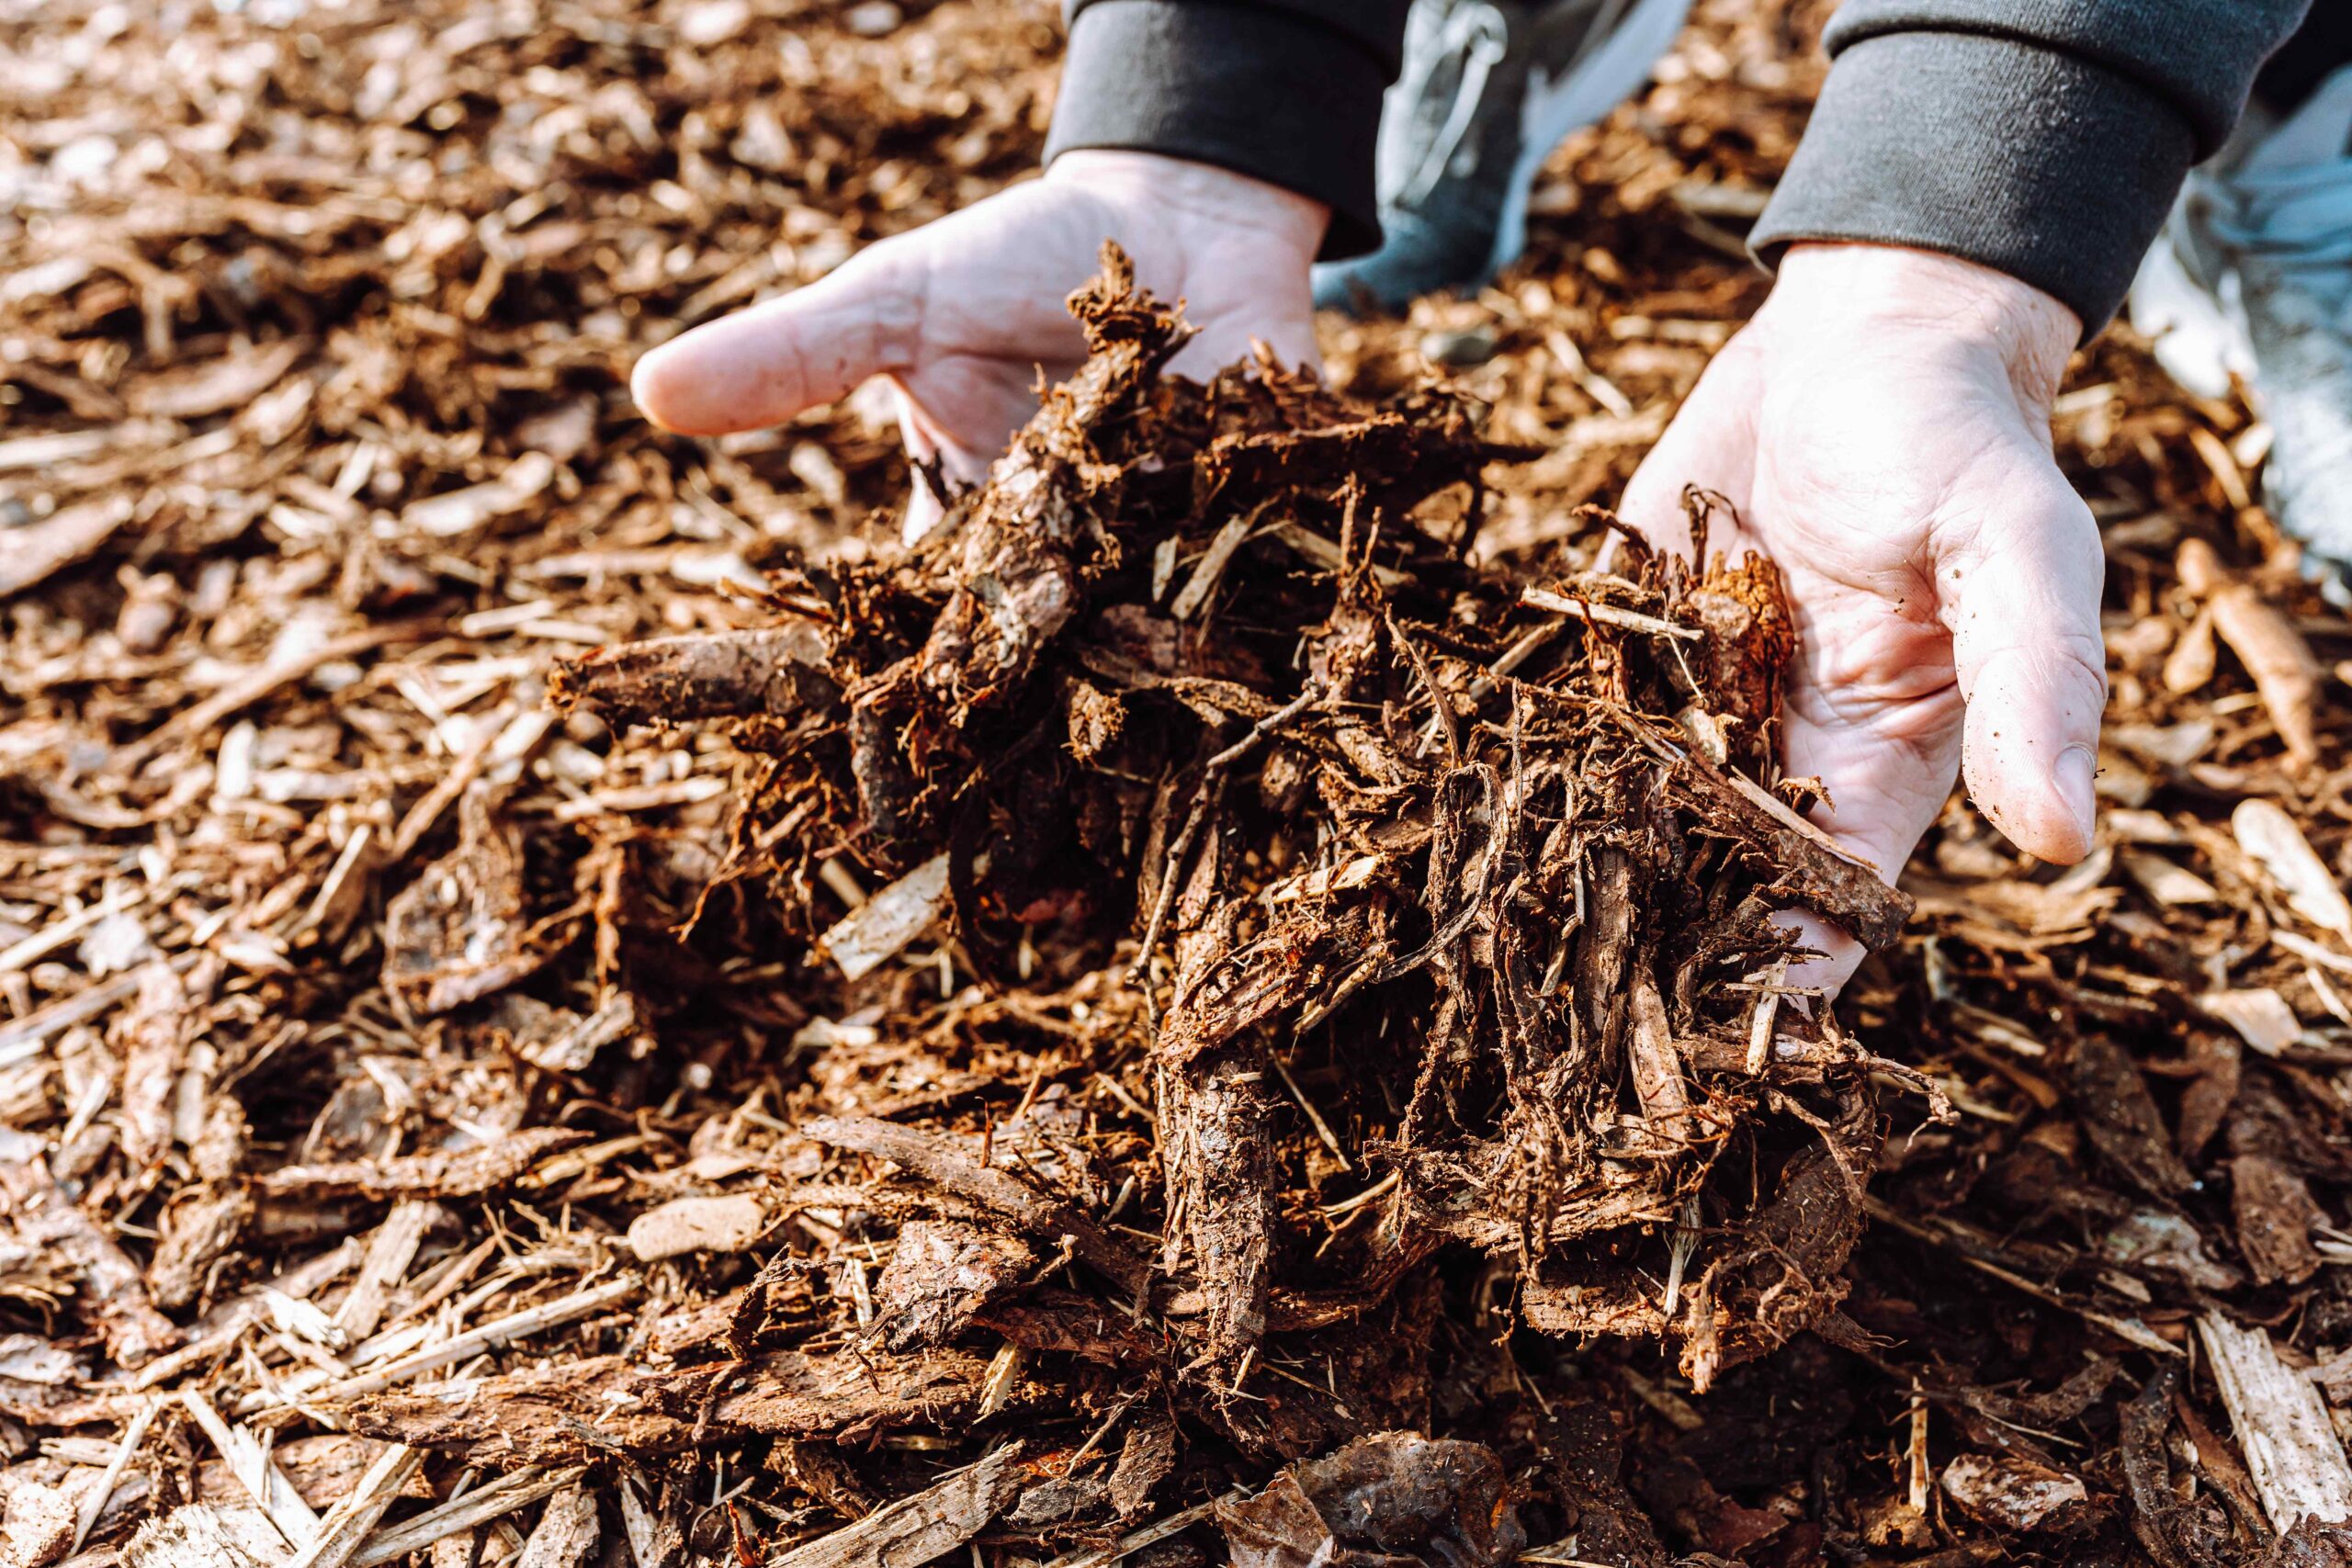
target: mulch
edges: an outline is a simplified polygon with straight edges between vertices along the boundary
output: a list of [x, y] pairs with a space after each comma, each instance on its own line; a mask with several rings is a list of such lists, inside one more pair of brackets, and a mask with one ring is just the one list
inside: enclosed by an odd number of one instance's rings
[[[1490, 288], [1386, 322], [1326, 321], [1327, 379], [1267, 363], [1171, 379], [1182, 309], [1136, 288], [1115, 248], [1072, 302], [1093, 352], [935, 535], [901, 547], [895, 411], [865, 396], [758, 435], [694, 443], [651, 431], [625, 395], [637, 352], [1026, 175], [1049, 118], [1058, 22], [1045, 3], [246, 3], [21, 7], [0, 19], [0, 1565], [684, 1564], [1590, 1564], [2335, 1563], [2352, 1506], [2352, 921], [2344, 619], [2307, 584], [2258, 502], [2263, 425], [2171, 385], [2125, 326], [2077, 356], [2055, 424], [2060, 456], [2107, 533], [2109, 699], [2098, 848], [2073, 869], [2021, 858], [1956, 796], [1892, 891], [1818, 840], [1772, 746], [1792, 621], [1768, 561], [1654, 557], [1602, 510], [1766, 286], [1739, 245], [1804, 124], [1826, 6], [1707, 0], [1651, 90], [1554, 157], [1527, 258]], [[1789, 906], [1834, 918], [1877, 951], [1832, 1007], [1790, 980]]]

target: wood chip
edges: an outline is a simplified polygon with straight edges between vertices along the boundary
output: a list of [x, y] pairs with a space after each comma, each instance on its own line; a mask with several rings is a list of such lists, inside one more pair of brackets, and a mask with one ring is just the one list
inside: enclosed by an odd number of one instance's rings
[[2283, 1533], [2306, 1517], [2326, 1522], [2352, 1520], [2352, 1471], [2315, 1386], [2281, 1362], [2262, 1328], [2241, 1328], [2214, 1310], [2197, 1318], [2196, 1328], [2256, 1488], [2273, 1526]]
[[819, 942], [848, 979], [858, 980], [906, 948], [934, 923], [947, 905], [948, 857], [943, 852], [882, 889], [824, 933]]

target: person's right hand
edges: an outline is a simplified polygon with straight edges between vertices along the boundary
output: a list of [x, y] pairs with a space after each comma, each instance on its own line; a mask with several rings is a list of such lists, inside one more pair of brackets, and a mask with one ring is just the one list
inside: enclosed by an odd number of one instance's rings
[[[1266, 183], [1210, 165], [1142, 152], [1079, 150], [1061, 155], [1041, 179], [1010, 189], [948, 218], [871, 246], [818, 282], [692, 331], [642, 356], [631, 378], [635, 400], [653, 423], [684, 434], [714, 435], [773, 425], [843, 395], [874, 375], [889, 377], [899, 390], [901, 427], [910, 454], [960, 482], [976, 482], [1036, 407], [1038, 379], [1059, 380], [1083, 362], [1084, 343], [1063, 301], [1097, 272], [1101, 243], [1115, 239], [1134, 260], [1139, 284], [1171, 302], [1181, 298], [1196, 333], [1170, 368], [1202, 376], [1245, 356], [1260, 339], [1286, 365], [1317, 365], [1308, 273], [1329, 218], [1325, 206]], [[918, 482], [907, 525], [920, 535], [938, 504]]]

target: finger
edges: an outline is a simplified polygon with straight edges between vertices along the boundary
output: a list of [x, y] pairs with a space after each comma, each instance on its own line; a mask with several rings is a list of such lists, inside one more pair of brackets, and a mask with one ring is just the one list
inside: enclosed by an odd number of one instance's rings
[[[1807, 818], [1843, 852], [1891, 885], [1895, 882], [1917, 842], [1948, 797], [1957, 771], [1957, 746], [1948, 722], [1898, 703], [1877, 706], [1835, 703], [1823, 694], [1807, 672], [1785, 706], [1784, 756], [1790, 775], [1819, 779], [1825, 793]], [[1792, 966], [1791, 984], [1818, 987], [1834, 995], [1867, 954], [1867, 950], [1838, 926], [1804, 910], [1789, 910], [1775, 918], [1797, 931], [1804, 945], [1822, 954]]]
[[841, 397], [874, 375], [908, 369], [921, 343], [927, 289], [926, 244], [918, 235], [876, 243], [816, 283], [687, 333], [641, 356], [632, 375], [632, 395], [650, 421], [680, 434], [709, 435], [765, 427]]
[[1990, 525], [1938, 556], [1936, 570], [1945, 624], [1952, 633], [1956, 675], [1966, 704], [1962, 768], [1971, 795], [1988, 818], [2018, 848], [2045, 861], [2071, 864], [2087, 853], [2094, 840], [2096, 746], [2108, 686], [2098, 615], [2104, 563], [2090, 512], [2044, 456], [2029, 458], [2047, 471], [2031, 477], [2028, 504], [2007, 509]]
[[1791, 964], [1783, 979], [1789, 987], [1819, 988], [1826, 998], [1834, 998], [1869, 953], [1862, 944], [1839, 927], [1806, 910], [1792, 908], [1775, 912], [1772, 922], [1793, 932], [1800, 946], [1816, 954]]

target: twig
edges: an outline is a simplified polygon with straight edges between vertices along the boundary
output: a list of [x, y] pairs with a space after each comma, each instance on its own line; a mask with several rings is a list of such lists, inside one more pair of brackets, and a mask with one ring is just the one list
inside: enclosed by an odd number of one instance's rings
[[1131, 1408], [1146, 1395], [1141, 1392], [1128, 1393], [1062, 1466], [1062, 1475], [1073, 1475]]
[[1344, 1171], [1353, 1168], [1336, 1134], [1317, 1108], [1305, 1094], [1287, 1067], [1277, 1055], [1269, 1053], [1267, 1058], [1279, 1078], [1308, 1120], [1318, 1139], [1335, 1157]]
[[125, 775], [163, 750], [209, 730], [220, 720], [291, 682], [305, 678], [324, 663], [347, 659], [391, 642], [422, 640], [441, 629], [437, 621], [423, 620], [370, 627], [325, 639], [309, 649], [263, 665], [168, 719], [143, 737], [117, 750], [109, 760], [110, 767]]
[[[139, 990], [141, 976], [135, 970], [114, 976], [0, 1025], [0, 1068], [31, 1058], [51, 1036], [100, 1015]], [[198, 963], [201, 953], [192, 950], [175, 954], [169, 961], [175, 973], [185, 974]]]
[[[390, 1362], [378, 1370], [336, 1382], [307, 1393], [304, 1403], [341, 1402], [378, 1393], [415, 1376], [459, 1361], [478, 1353], [588, 1316], [639, 1292], [641, 1283], [634, 1278], [623, 1278], [502, 1317]], [[241, 1411], [265, 1407], [277, 1402], [266, 1393], [255, 1393], [240, 1404]]]
[[2053, 1290], [1959, 1248], [1928, 1227], [1902, 1215], [1876, 1197], [1864, 1197], [1865, 1213], [1874, 1221], [1886, 1224], [1921, 1241], [1949, 1247], [1962, 1262], [2026, 1294], [2080, 1317], [2145, 1350], [2174, 1357], [2186, 1357], [2186, 1351], [2134, 1320], [2117, 1317], [2071, 1301]]
[[1351, 1213], [1368, 1204], [1380, 1201], [1401, 1185], [1402, 1171], [1392, 1170], [1379, 1181], [1361, 1191], [1324, 1207], [1317, 1212], [1327, 1219]]
[[1748, 1077], [1760, 1077], [1766, 1070], [1771, 1059], [1775, 1026], [1780, 1001], [1789, 965], [1784, 957], [1774, 961], [1764, 976], [1764, 984], [1752, 1016], [1748, 1046], [1745, 1067]]
[[1571, 615], [1587, 621], [1685, 641], [1703, 640], [1704, 632], [1657, 617], [1601, 603], [1589, 602], [1532, 587], [1522, 592], [1520, 602], [1531, 607]]
[[337, 1502], [322, 1522], [317, 1535], [284, 1568], [349, 1568], [379, 1519], [424, 1464], [424, 1450], [395, 1443], [379, 1453], [352, 1491]]
[[[1306, 709], [1319, 695], [1319, 687], [1312, 682], [1295, 698], [1255, 724], [1241, 739], [1205, 762], [1191, 811], [1168, 855], [1153, 907], [1136, 958], [1129, 972], [1130, 978], [1148, 981], [1148, 964], [1172, 906], [1181, 868], [1207, 814], [1213, 786], [1221, 789], [1223, 771], [1246, 755], [1268, 736]], [[1146, 983], [1147, 1007], [1157, 1013], [1150, 988]]]
[[1103, 1568], [1211, 1517], [1220, 1504], [1240, 1500], [1248, 1495], [1247, 1489], [1237, 1487], [1220, 1497], [1178, 1512], [1138, 1529], [1108, 1545], [1079, 1551], [1053, 1560], [1046, 1568]]
[[299, 1551], [309, 1546], [318, 1534], [320, 1520], [247, 1427], [231, 1427], [199, 1390], [190, 1388], [182, 1390], [179, 1400], [224, 1460], [236, 1479], [287, 1542]]
[[145, 1403], [131, 1416], [118, 1447], [96, 1487], [85, 1495], [77, 1513], [76, 1526], [67, 1555], [77, 1553], [109, 1501], [118, 1482], [141, 1443], [163, 1403], [157, 1398]]
[[571, 1466], [559, 1469], [533, 1466], [509, 1473], [476, 1490], [384, 1530], [370, 1539], [349, 1562], [349, 1568], [376, 1568], [415, 1552], [424, 1551], [444, 1538], [476, 1527], [536, 1502], [581, 1481], [589, 1472], [586, 1466]]
[[[1408, 664], [1430, 696], [1433, 709], [1433, 723], [1444, 739], [1449, 765], [1459, 768], [1462, 752], [1457, 721], [1446, 694], [1439, 685], [1418, 645], [1408, 636], [1392, 613], [1384, 613], [1392, 637], [1406, 655]], [[1425, 738], [1415, 753], [1427, 750]]]
[[1218, 529], [1169, 609], [1170, 618], [1184, 622], [1208, 600], [1229, 560], [1248, 536], [1257, 522], [1279, 497], [1270, 495], [1248, 513], [1232, 516]]

